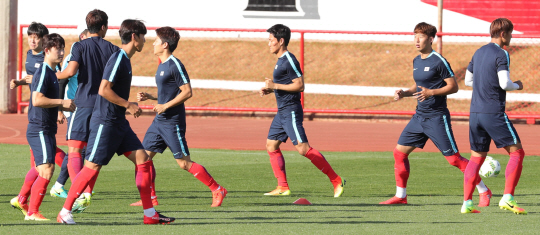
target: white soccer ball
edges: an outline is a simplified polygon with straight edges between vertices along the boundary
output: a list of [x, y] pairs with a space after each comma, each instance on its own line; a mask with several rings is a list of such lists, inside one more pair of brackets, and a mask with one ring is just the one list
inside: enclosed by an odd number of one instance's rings
[[487, 178], [488, 177], [495, 177], [499, 175], [501, 168], [500, 163], [495, 159], [489, 156], [487, 156], [479, 171], [480, 176]]

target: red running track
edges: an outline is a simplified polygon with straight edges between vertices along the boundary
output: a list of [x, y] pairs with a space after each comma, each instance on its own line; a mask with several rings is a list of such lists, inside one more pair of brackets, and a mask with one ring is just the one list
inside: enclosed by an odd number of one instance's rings
[[[388, 123], [316, 120], [314, 121], [305, 121], [304, 126], [311, 146], [321, 151], [354, 151], [358, 152], [375, 151], [393, 151], [400, 134], [407, 122]], [[226, 149], [241, 150], [256, 150], [265, 151], [265, 142], [271, 119], [235, 118], [211, 117], [213, 118], [188, 117], [186, 138], [190, 148]], [[27, 115], [3, 114], [0, 117], [0, 143], [19, 144], [27, 144], [26, 137]], [[537, 143], [540, 135], [540, 125], [515, 124], [515, 127], [520, 136], [527, 155], [540, 155], [540, 147]], [[465, 156], [469, 155], [468, 124], [454, 124], [453, 129], [458, 147]], [[128, 116], [132, 128], [141, 140], [152, 121], [154, 116], [143, 116], [136, 119]], [[66, 124], [60, 125], [57, 136], [57, 145], [67, 145], [65, 140]], [[416, 151], [439, 152], [430, 140], [424, 149]], [[281, 145], [283, 150], [295, 150], [290, 142]], [[505, 150], [497, 149], [492, 143], [491, 152], [505, 154]]]

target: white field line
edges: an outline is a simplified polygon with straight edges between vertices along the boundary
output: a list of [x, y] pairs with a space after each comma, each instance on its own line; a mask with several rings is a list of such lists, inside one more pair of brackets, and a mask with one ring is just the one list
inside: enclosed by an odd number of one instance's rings
[[[391, 87], [363, 86], [342, 85], [320, 84], [305, 84], [305, 93], [314, 94], [348, 95], [359, 96], [381, 96], [392, 97], [396, 89], [407, 89], [409, 88]], [[263, 82], [243, 81], [209, 80], [207, 79], [191, 79], [192, 88], [207, 89], [238, 90], [236, 91], [258, 91], [264, 84]], [[528, 93], [519, 93], [507, 92], [507, 101], [532, 102], [540, 102], [540, 94]], [[132, 86], [149, 87], [156, 87], [155, 78], [147, 76], [133, 76], [132, 81]], [[472, 90], [460, 90], [456, 93], [448, 96], [449, 99], [471, 99], [472, 95]], [[27, 74], [23, 71], [23, 77]]]

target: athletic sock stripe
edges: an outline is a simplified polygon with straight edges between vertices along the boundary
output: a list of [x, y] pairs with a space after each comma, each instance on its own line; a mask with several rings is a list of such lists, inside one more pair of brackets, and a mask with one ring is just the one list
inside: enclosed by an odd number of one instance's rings
[[517, 139], [515, 134], [511, 127], [510, 123], [506, 114], [504, 112], [505, 121], [510, 132], [513, 138], [514, 144], [517, 144]]
[[300, 77], [302, 76], [296, 67], [293, 61], [291, 56], [290, 55], [288, 51], [287, 52], [286, 50], [285, 55], [287, 58], [292, 68], [293, 68], [299, 78]]
[[440, 58], [446, 67], [448, 71], [449, 71], [451, 76], [454, 76], [454, 74], [452, 70], [450, 68], [446, 60], [438, 53], [434, 51], [432, 53], [436, 55], [436, 56]]
[[43, 131], [40, 131], [39, 133], [40, 141], [42, 146], [43, 158], [43, 162], [41, 163], [45, 164], [47, 160], [48, 157], [47, 152], [46, 144], [44, 136]]
[[67, 133], [67, 139], [70, 140], [71, 138], [71, 133], [73, 125], [73, 123], [75, 120], [75, 116], [77, 112], [78, 108], [76, 108], [72, 115], [71, 120], [69, 124], [69, 127]]
[[443, 117], [445, 125], [446, 132], [452, 146], [452, 148], [454, 151], [454, 153], [457, 153], [458, 152], [453, 139], [451, 134], [450, 131], [449, 124], [448, 126], [446, 115], [443, 115]]
[[303, 142], [298, 131], [296, 124], [296, 119], [295, 112], [293, 111], [291, 112], [292, 116], [292, 122], [293, 128], [295, 132], [296, 138], [297, 136], [298, 143], [299, 143]]
[[104, 125], [100, 124], [94, 143], [91, 154], [88, 160], [89, 161], [91, 162], [93, 160], [95, 153], [97, 149], [101, 134], [103, 127], [103, 126]]
[[176, 124], [177, 134], [181, 148], [184, 155], [185, 156], [187, 156], [187, 153], [186, 153], [184, 145], [182, 139], [179, 126], [177, 125]]

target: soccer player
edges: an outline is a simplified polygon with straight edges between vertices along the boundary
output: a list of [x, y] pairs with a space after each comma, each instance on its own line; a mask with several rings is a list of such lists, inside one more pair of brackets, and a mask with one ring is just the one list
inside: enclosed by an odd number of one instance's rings
[[474, 207], [472, 201], [472, 193], [475, 185], [480, 179], [479, 170], [489, 151], [492, 138], [497, 148], [503, 148], [509, 153], [510, 157], [505, 173], [506, 179], [504, 193], [499, 203], [500, 209], [509, 210], [517, 214], [528, 214], [523, 208], [519, 207], [514, 199], [514, 192], [520, 178], [525, 154], [518, 135], [515, 129], [505, 113], [506, 91], [523, 90], [523, 85], [521, 81], [511, 82], [510, 77], [510, 60], [508, 52], [502, 48], [509, 45], [512, 37], [513, 25], [511, 21], [505, 18], [498, 18], [492, 22], [490, 27], [491, 43], [483, 46], [475, 52], [466, 71], [465, 84], [473, 87], [473, 92], [470, 109], [469, 131], [470, 135], [471, 155], [470, 161], [465, 170], [464, 185], [464, 202], [460, 213], [480, 213]]
[[[69, 177], [68, 167], [67, 169], [69, 155], [65, 155], [61, 166], [61, 170], [55, 183], [50, 191], [50, 195], [54, 197], [67, 198], [67, 191], [63, 188]], [[59, 80], [59, 91], [60, 97], [63, 97], [65, 99], [74, 99], [78, 83], [77, 78], [78, 73], [72, 77], [65, 79]], [[63, 124], [66, 120], [68, 127], [70, 122], [71, 112], [65, 112], [59, 111], [58, 116], [58, 124]], [[84, 25], [84, 30], [80, 33], [79, 38], [79, 42], [87, 38], [88, 29], [86, 29], [86, 25]], [[63, 61], [63, 69], [65, 70], [72, 56], [71, 53]]]
[[[11, 80], [10, 84], [10, 88], [13, 89], [20, 85], [24, 85], [31, 84], [34, 75], [39, 69], [43, 63], [44, 59], [43, 44], [43, 37], [49, 33], [45, 25], [33, 21], [29, 26], [27, 31], [28, 35], [28, 44], [30, 49], [27, 53], [26, 64], [25, 68], [27, 74], [23, 80]], [[34, 157], [31, 149], [30, 148], [31, 154], [30, 163], [31, 167], [27, 173], [23, 184], [17, 197], [13, 198], [10, 202], [13, 207], [20, 210], [25, 215], [28, 213], [28, 207], [27, 200], [30, 195], [32, 186], [38, 177], [38, 172], [35, 167]], [[62, 166], [65, 154], [66, 155], [64, 151], [57, 147], [55, 154], [55, 163]], [[60, 66], [56, 66], [56, 70], [58, 70]]]
[[29, 123], [27, 129], [27, 140], [33, 152], [36, 168], [39, 175], [32, 186], [31, 193], [31, 198], [27, 215], [25, 216], [25, 220], [33, 220], [44, 221], [48, 220], [38, 211], [41, 204], [47, 188], [54, 171], [57, 124], [56, 124], [59, 106], [63, 110], [70, 111], [74, 110], [75, 106], [72, 100], [59, 99], [58, 82], [53, 68], [63, 60], [65, 40], [58, 34], [50, 34], [43, 37], [43, 46], [45, 55], [43, 65], [35, 72], [31, 86], [31, 95], [28, 116]]
[[275, 54], [279, 57], [273, 73], [273, 80], [267, 78], [265, 82], [265, 87], [261, 88], [259, 92], [261, 96], [267, 95], [274, 92], [277, 101], [278, 111], [271, 124], [267, 139], [266, 147], [270, 157], [270, 161], [274, 174], [278, 181], [278, 185], [276, 189], [270, 192], [263, 194], [272, 196], [287, 195], [291, 193], [286, 177], [285, 164], [284, 158], [279, 148], [280, 144], [289, 138], [299, 153], [309, 159], [321, 171], [328, 176], [334, 188], [334, 197], [340, 197], [344, 190], [345, 180], [336, 174], [330, 165], [321, 153], [310, 146], [303, 128], [303, 108], [300, 100], [301, 94], [304, 90], [304, 83], [302, 73], [299, 64], [294, 55], [286, 49], [290, 40], [291, 32], [287, 26], [281, 24], [277, 24], [266, 30], [269, 34], [269, 41], [268, 45], [271, 53]]
[[[108, 17], [106, 13], [100, 10], [96, 9], [89, 12], [86, 17], [86, 23], [88, 31], [88, 39], [75, 43], [72, 47], [70, 60], [67, 67], [58, 75], [58, 79], [66, 79], [72, 77], [78, 73], [77, 81], [78, 87], [75, 96], [75, 101], [77, 108], [72, 114], [67, 133], [68, 145], [68, 171], [70, 177], [73, 181], [83, 166], [82, 150], [86, 147], [90, 132], [89, 128], [91, 117], [106, 63], [113, 53], [119, 51], [118, 47], [103, 39], [108, 29]], [[75, 212], [82, 212], [89, 206], [91, 199], [91, 194], [95, 181], [92, 181], [77, 201], [75, 207]]]
[[151, 197], [151, 177], [153, 165], [151, 158], [147, 155], [140, 141], [131, 128], [126, 118], [126, 110], [137, 118], [142, 112], [137, 103], [128, 101], [132, 77], [132, 69], [130, 58], [137, 52], [142, 51], [145, 41], [146, 27], [141, 21], [128, 19], [122, 22], [119, 32], [122, 43], [122, 49], [114, 53], [106, 64], [99, 90], [99, 95], [96, 100], [96, 105], [91, 119], [88, 149], [85, 159], [87, 160], [83, 168], [74, 180], [63, 208], [58, 214], [57, 221], [61, 223], [75, 224], [71, 212], [72, 207], [77, 197], [87, 186], [91, 181], [95, 181], [102, 166], [107, 165], [115, 153], [124, 155], [136, 165], [136, 185], [139, 190], [144, 210], [144, 224], [172, 223], [174, 219], [160, 215], [153, 207]]
[[[410, 172], [408, 156], [415, 148], [423, 148], [429, 138], [445, 157], [449, 163], [464, 172], [468, 163], [467, 159], [461, 156], [456, 145], [451, 126], [450, 114], [447, 105], [447, 95], [456, 93], [459, 89], [452, 70], [446, 59], [432, 49], [432, 44], [437, 32], [435, 26], [422, 22], [415, 26], [414, 33], [414, 43], [420, 55], [413, 59], [413, 77], [415, 82], [407, 91], [395, 90], [395, 101], [407, 97], [414, 96], [417, 100], [416, 112], [401, 134], [393, 153], [395, 161], [394, 165], [396, 185], [396, 193], [394, 197], [379, 204], [407, 204], [406, 187]], [[481, 199], [479, 206], [488, 206], [491, 198], [491, 191], [481, 182], [477, 185]]]
[[[208, 186], [212, 193], [213, 197], [212, 207], [217, 207], [221, 205], [223, 200], [227, 193], [226, 189], [220, 186], [206, 170], [203, 166], [195, 162], [191, 161], [189, 151], [185, 137], [186, 125], [186, 119], [184, 103], [192, 96], [192, 91], [187, 71], [181, 61], [172, 55], [172, 54], [177, 47], [180, 36], [176, 30], [170, 27], [163, 27], [155, 30], [157, 35], [154, 45], [154, 53], [162, 62], [159, 66], [156, 75], [156, 81], [158, 89], [158, 96], [154, 96], [143, 92], [138, 92], [138, 100], [143, 101], [149, 99], [158, 101], [158, 104], [154, 106], [154, 110], [157, 114], [153, 122], [146, 132], [143, 143], [146, 153], [152, 158], [158, 153], [162, 153], [168, 147], [170, 148], [176, 161], [180, 167], [192, 174], [203, 183]], [[156, 205], [158, 204], [155, 192], [155, 169], [152, 167], [152, 202]], [[142, 206], [142, 201], [134, 203], [130, 206]]]

